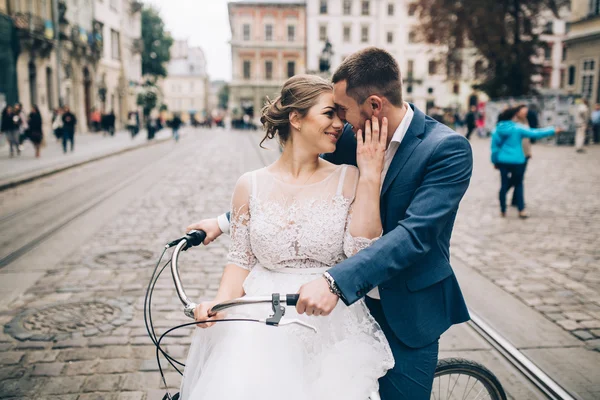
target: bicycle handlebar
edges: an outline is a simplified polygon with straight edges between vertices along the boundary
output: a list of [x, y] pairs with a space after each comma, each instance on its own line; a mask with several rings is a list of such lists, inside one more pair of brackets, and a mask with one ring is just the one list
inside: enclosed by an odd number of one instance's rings
[[[166, 247], [176, 246], [171, 258], [171, 271], [173, 279], [178, 296], [184, 307], [184, 314], [190, 318], [194, 319], [194, 311], [197, 305], [190, 300], [185, 293], [178, 270], [178, 261], [180, 252], [186, 250], [191, 247], [197, 246], [203, 242], [206, 237], [206, 232], [193, 230], [189, 232], [181, 238], [168, 243]], [[271, 296], [245, 297], [231, 300], [220, 303], [212, 307], [208, 312], [209, 316], [214, 316], [219, 312], [229, 308], [250, 304], [271, 303], [275, 315], [264, 321], [268, 324], [273, 325], [278, 325], [286, 310], [281, 305], [296, 306], [299, 296], [299, 294], [272, 294]], [[295, 323], [305, 324], [294, 320]]]

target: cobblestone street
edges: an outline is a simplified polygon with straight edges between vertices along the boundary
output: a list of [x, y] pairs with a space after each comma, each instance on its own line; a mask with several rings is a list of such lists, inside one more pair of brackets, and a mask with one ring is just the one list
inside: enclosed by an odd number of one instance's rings
[[[142, 187], [142, 178], [131, 184], [141, 186], [129, 202], [122, 201], [117, 217], [99, 216], [95, 232], [80, 246], [62, 257], [60, 262], [47, 265], [43, 261], [53, 250], [32, 249], [42, 261], [13, 263], [0, 270], [0, 287], [15, 285], [21, 273], [39, 273], [23, 293], [0, 304], [0, 323], [6, 328], [0, 334], [0, 398], [67, 400], [155, 400], [164, 396], [155, 359], [155, 349], [146, 333], [143, 317], [144, 293], [154, 265], [165, 243], [179, 236], [189, 223], [218, 214], [228, 209], [231, 193], [238, 177], [247, 171], [259, 168], [275, 159], [277, 151], [256, 150], [259, 136], [254, 133], [200, 130], [182, 138], [179, 144], [167, 143], [151, 147], [167, 155], [155, 163], [150, 185]], [[573, 148], [536, 143], [526, 176], [525, 196], [530, 218], [520, 221], [515, 210], [510, 210], [506, 219], [500, 219], [498, 201], [499, 175], [489, 162], [489, 140], [474, 138], [475, 169], [471, 186], [462, 204], [453, 237], [452, 256], [481, 274], [585, 343], [591, 349], [600, 350], [600, 172], [600, 147], [589, 147], [586, 154], [576, 154]], [[195, 301], [212, 298], [217, 289], [229, 242], [226, 236], [207, 247], [185, 253], [180, 263], [187, 294]], [[188, 322], [176, 297], [169, 271], [165, 270], [152, 298], [154, 325], [159, 333], [178, 324]], [[62, 173], [11, 190], [0, 204], [0, 215], [14, 213], [20, 202], [51, 185], [59, 185], [70, 178]], [[167, 352], [184, 363], [193, 328], [177, 330], [165, 340]], [[172, 388], [178, 388], [180, 376], [170, 367], [165, 377]], [[140, 157], [150, 149], [140, 149]]]
[[[526, 220], [519, 219], [515, 208], [509, 210], [506, 220], [500, 217], [498, 197], [500, 176], [489, 161], [489, 141], [475, 138], [472, 144], [474, 152], [475, 166], [470, 188], [462, 203], [453, 236], [452, 256], [462, 261], [546, 316], [596, 350], [600, 350], [600, 146], [588, 146], [586, 154], [577, 154], [573, 148], [539, 143], [533, 146], [533, 157], [528, 164], [525, 181], [525, 199], [530, 218]], [[512, 191], [506, 199], [510, 203]]]

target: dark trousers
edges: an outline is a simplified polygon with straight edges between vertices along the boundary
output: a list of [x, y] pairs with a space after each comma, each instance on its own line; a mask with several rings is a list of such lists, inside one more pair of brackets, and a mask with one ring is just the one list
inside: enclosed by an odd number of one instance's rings
[[74, 148], [74, 131], [63, 129], [62, 138], [62, 140], [63, 150], [65, 154], [67, 151], [67, 142], [70, 142], [70, 148], [72, 152]]
[[[513, 194], [511, 204], [513, 206], [518, 207], [517, 195], [516, 197], [515, 193], [517, 192], [513, 190]], [[524, 181], [524, 175], [525, 175], [529, 159], [530, 158], [526, 158], [525, 165], [524, 163], [523, 170], [523, 183]], [[523, 200], [523, 207], [525, 207], [524, 194], [524, 184], [521, 192]]]
[[470, 140], [470, 137], [475, 129], [476, 129], [476, 126], [472, 125], [468, 125], [467, 128], [466, 138], [469, 140]]
[[524, 194], [523, 181], [525, 168], [526, 164], [507, 164], [499, 163], [497, 165], [501, 175], [501, 186], [499, 196], [501, 212], [506, 212], [506, 197], [508, 190], [512, 187], [514, 187], [514, 194], [513, 194], [518, 210], [521, 211], [525, 208], [524, 201]]
[[600, 143], [600, 124], [595, 124], [592, 126], [593, 134], [593, 140], [595, 144], [596, 144]]
[[398, 339], [387, 322], [380, 301], [366, 297], [366, 303], [371, 313], [381, 327], [390, 345], [395, 361], [394, 369], [389, 370], [385, 376], [379, 379], [379, 392], [382, 400], [430, 400], [432, 386], [438, 359], [439, 340], [421, 348], [416, 349], [408, 347]]

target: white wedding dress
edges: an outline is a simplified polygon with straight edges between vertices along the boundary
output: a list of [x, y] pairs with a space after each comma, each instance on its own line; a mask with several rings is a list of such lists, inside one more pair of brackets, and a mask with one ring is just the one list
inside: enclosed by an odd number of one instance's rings
[[[340, 301], [328, 317], [299, 315], [293, 307], [287, 307], [285, 318], [299, 318], [316, 327], [319, 333], [298, 325], [273, 327], [251, 322], [220, 322], [207, 329], [196, 329], [186, 363], [181, 390], [183, 400], [367, 400], [370, 394], [378, 391], [378, 381], [394, 364], [393, 356], [383, 332], [361, 300], [348, 307]], [[354, 166], [338, 166], [326, 179], [316, 183], [301, 186], [284, 183], [264, 168], [244, 175], [238, 181], [232, 200], [231, 243], [228, 262], [251, 271], [243, 284], [246, 296], [262, 296], [274, 293], [293, 294], [304, 284], [318, 278], [330, 267], [370, 245], [372, 240], [354, 237], [348, 231], [359, 172]], [[270, 305], [253, 305], [234, 308], [225, 316], [229, 318], [237, 317], [266, 318], [272, 314]]]

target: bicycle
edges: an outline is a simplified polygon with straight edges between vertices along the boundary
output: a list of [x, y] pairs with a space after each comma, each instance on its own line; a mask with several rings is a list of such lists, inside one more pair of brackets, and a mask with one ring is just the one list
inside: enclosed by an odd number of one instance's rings
[[[165, 351], [160, 345], [164, 337], [174, 330], [189, 326], [196, 325], [199, 321], [179, 325], [167, 330], [157, 339], [152, 322], [151, 309], [152, 294], [155, 284], [166, 267], [171, 265], [171, 274], [177, 294], [184, 307], [184, 314], [194, 320], [194, 310], [197, 305], [189, 299], [184, 290], [179, 272], [178, 264], [180, 253], [198, 245], [204, 241], [206, 234], [202, 231], [192, 231], [184, 236], [166, 244], [153, 272], [146, 293], [144, 305], [144, 318], [147, 331], [156, 348], [156, 358], [163, 383], [167, 391], [162, 400], [179, 400], [179, 393], [170, 395], [160, 360], [161, 354], [178, 373], [183, 375], [175, 364], [185, 367], [183, 363], [176, 360]], [[506, 400], [506, 395], [500, 382], [492, 372], [482, 365], [470, 360], [459, 358], [440, 359], [435, 372], [431, 400], [443, 400], [458, 399], [465, 400], [474, 399]], [[241, 321], [261, 323], [275, 327], [295, 324], [317, 332], [316, 328], [306, 322], [296, 319], [282, 320], [285, 314], [286, 306], [295, 306], [298, 300], [298, 294], [282, 294], [274, 293], [270, 296], [246, 297], [226, 301], [213, 306], [209, 312], [209, 316], [213, 316], [224, 310], [250, 304], [270, 303], [274, 314], [265, 319], [233, 318], [218, 319], [211, 322], [237, 322]], [[161, 261], [166, 251], [171, 247], [175, 247], [170, 260], [157, 272]], [[379, 394], [373, 393], [368, 400], [380, 400]]]

